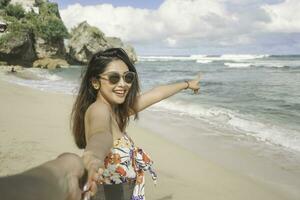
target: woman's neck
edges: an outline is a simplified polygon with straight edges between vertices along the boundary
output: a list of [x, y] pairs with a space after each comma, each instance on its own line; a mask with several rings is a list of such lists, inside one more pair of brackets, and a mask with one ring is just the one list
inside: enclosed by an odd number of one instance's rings
[[108, 105], [111, 112], [114, 113], [114, 112], [116, 105], [109, 103], [102, 95], [98, 95], [96, 100], [97, 102], [101, 102], [107, 104]]

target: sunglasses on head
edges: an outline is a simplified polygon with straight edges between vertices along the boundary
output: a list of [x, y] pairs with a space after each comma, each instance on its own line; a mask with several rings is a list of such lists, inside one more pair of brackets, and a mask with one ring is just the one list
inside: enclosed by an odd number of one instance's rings
[[[135, 78], [135, 72], [128, 71], [126, 72], [122, 75], [117, 72], [110, 72], [103, 74], [102, 75], [98, 77], [105, 80], [107, 80], [112, 84], [116, 84], [120, 81], [121, 77], [123, 78], [124, 82], [126, 82], [128, 84], [132, 84]], [[104, 74], [105, 75], [107, 75], [107, 78], [103, 77]]]

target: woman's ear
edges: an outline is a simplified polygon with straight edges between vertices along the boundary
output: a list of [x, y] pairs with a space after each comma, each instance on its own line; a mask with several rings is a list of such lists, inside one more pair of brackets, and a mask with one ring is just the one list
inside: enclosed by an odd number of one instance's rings
[[99, 81], [98, 79], [97, 81], [97, 79], [93, 77], [91, 80], [91, 83], [93, 87], [95, 90], [99, 90], [101, 85]]

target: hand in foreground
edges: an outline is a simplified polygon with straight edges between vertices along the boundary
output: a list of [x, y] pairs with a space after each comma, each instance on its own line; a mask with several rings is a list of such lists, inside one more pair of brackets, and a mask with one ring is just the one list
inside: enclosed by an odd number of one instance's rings
[[55, 165], [56, 163], [54, 170], [58, 170], [63, 173], [64, 176], [61, 177], [60, 183], [64, 183], [65, 184], [61, 187], [66, 189], [66, 196], [65, 200], [80, 200], [82, 195], [82, 190], [81, 190], [79, 185], [79, 181], [82, 177], [84, 173], [84, 168], [83, 163], [80, 157], [75, 154], [68, 153], [64, 153], [59, 156], [55, 161], [54, 159]]
[[199, 94], [199, 90], [200, 88], [199, 84], [201, 77], [201, 73], [198, 73], [195, 79], [188, 81], [189, 85], [188, 89], [189, 88], [192, 89], [194, 92], [194, 94]]
[[96, 194], [97, 190], [97, 184], [102, 184], [103, 180], [102, 178], [103, 170], [103, 162], [100, 160], [94, 157], [92, 152], [86, 151], [83, 156], [84, 165], [88, 172], [88, 176], [87, 181], [83, 188], [83, 192], [84, 192], [83, 196], [83, 200], [89, 200], [91, 196], [93, 196]]
[[80, 200], [82, 192], [79, 186], [79, 181], [83, 174], [84, 170], [83, 163], [79, 156], [75, 154], [69, 153], [64, 153], [57, 158], [22, 173], [5, 177], [0, 177], [0, 189], [1, 199], [12, 200], [30, 200], [34, 199], [53, 200], [53, 199], [60, 200]]

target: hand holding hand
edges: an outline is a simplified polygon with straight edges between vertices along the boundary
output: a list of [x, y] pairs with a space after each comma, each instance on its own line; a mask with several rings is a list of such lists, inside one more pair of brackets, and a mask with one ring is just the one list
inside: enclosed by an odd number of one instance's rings
[[67, 188], [66, 199], [64, 200], [80, 200], [81, 198], [81, 192], [82, 192], [79, 186], [79, 181], [80, 179], [83, 175], [84, 171], [84, 167], [82, 161], [78, 155], [70, 153], [64, 153], [60, 155], [59, 155], [56, 160], [55, 160], [51, 162], [55, 162], [55, 167], [57, 167], [56, 171], [64, 172], [64, 175], [60, 177], [62, 180], [57, 182], [62, 183], [65, 185], [60, 187], [62, 188]]
[[97, 190], [97, 184], [102, 184], [103, 181], [102, 176], [103, 172], [103, 168], [101, 168], [103, 164], [103, 162], [92, 155], [87, 155], [90, 153], [86, 151], [83, 157], [83, 158], [85, 166], [88, 172], [88, 176], [87, 181], [83, 188], [83, 192], [84, 192], [83, 196], [83, 200], [89, 200], [91, 196], [93, 196], [96, 194]]

